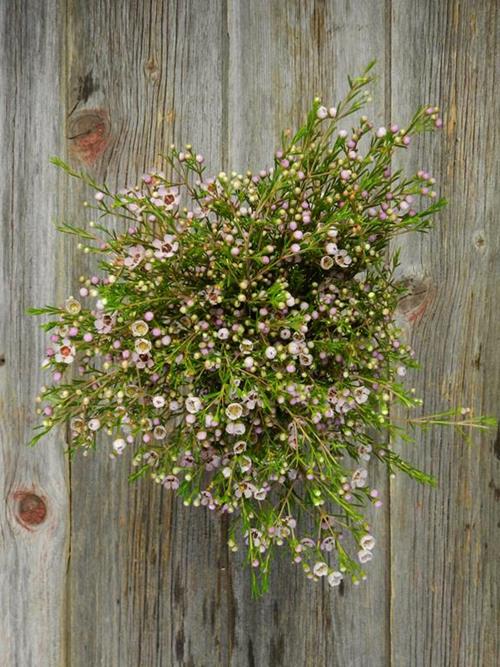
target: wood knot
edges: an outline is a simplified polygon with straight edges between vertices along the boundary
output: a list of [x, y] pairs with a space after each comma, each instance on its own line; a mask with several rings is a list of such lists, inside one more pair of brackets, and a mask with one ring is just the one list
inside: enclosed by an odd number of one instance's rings
[[419, 321], [423, 315], [432, 300], [434, 293], [430, 279], [416, 276], [411, 276], [401, 280], [400, 284], [404, 286], [408, 292], [400, 299], [397, 310], [406, 318], [408, 322], [415, 323]]
[[486, 243], [485, 234], [484, 230], [476, 230], [473, 235], [473, 241], [476, 251], [480, 253], [484, 253], [486, 249]]
[[19, 491], [14, 496], [16, 503], [15, 513], [17, 521], [22, 525], [28, 528], [40, 525], [45, 521], [47, 513], [47, 507], [45, 501], [39, 496], [33, 492]]
[[95, 109], [97, 110], [84, 110], [73, 115], [69, 121], [69, 136], [71, 153], [75, 155], [78, 159], [88, 165], [92, 165], [105, 150], [108, 145], [110, 136], [110, 125], [108, 115], [105, 110]]
[[0, 367], [5, 365], [5, 355], [2, 353], [0, 353]]
[[160, 68], [154, 56], [151, 56], [144, 66], [144, 70], [147, 78], [149, 78], [153, 83], [159, 80], [161, 73]]

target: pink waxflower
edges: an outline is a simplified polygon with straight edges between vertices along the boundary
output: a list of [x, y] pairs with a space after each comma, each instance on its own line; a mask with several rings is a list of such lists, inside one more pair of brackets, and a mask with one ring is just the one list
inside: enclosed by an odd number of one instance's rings
[[145, 257], [145, 248], [141, 245], [136, 245], [128, 248], [128, 256], [124, 260], [124, 264], [131, 270], [137, 267]]
[[352, 258], [350, 257], [345, 249], [342, 249], [337, 252], [335, 256], [335, 262], [340, 266], [344, 268], [344, 267], [348, 267], [352, 262]]
[[58, 363], [62, 363], [71, 364], [74, 360], [75, 355], [76, 351], [74, 346], [69, 339], [65, 338], [57, 349], [55, 355], [55, 359]]
[[132, 359], [138, 369], [150, 368], [154, 365], [154, 361], [149, 353], [143, 353], [133, 352]]
[[179, 486], [179, 482], [178, 478], [174, 475], [167, 475], [161, 484], [165, 487], [163, 488], [174, 490], [178, 488]]
[[157, 239], [153, 241], [153, 246], [156, 248], [154, 252], [155, 257], [161, 259], [171, 257], [178, 251], [179, 245], [174, 236], [167, 233], [163, 238], [163, 240]]
[[176, 206], [177, 206], [180, 200], [180, 196], [178, 188], [168, 188], [162, 185], [156, 190], [152, 199], [151, 200], [153, 204], [166, 210], [170, 211]]
[[366, 387], [362, 386], [354, 389], [353, 393], [355, 400], [358, 404], [362, 404], [367, 402], [370, 392], [370, 390]]
[[101, 334], [107, 334], [111, 332], [116, 321], [116, 314], [109, 314], [98, 310], [94, 324], [97, 331]]

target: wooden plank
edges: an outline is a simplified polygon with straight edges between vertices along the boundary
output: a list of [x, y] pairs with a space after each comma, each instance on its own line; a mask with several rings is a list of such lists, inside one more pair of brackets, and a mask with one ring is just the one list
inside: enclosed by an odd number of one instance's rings
[[[470, 406], [478, 413], [498, 415], [500, 326], [498, 303], [500, 282], [497, 182], [499, 174], [495, 151], [498, 129], [497, 3], [492, 1], [470, 2], [413, 2], [399, 0], [392, 5], [392, 108], [395, 121], [406, 120], [417, 103], [436, 102], [443, 106], [446, 125], [442, 135], [424, 138], [416, 142], [413, 165], [435, 172], [441, 182], [440, 190], [451, 202], [432, 233], [420, 239], [413, 237], [403, 241], [403, 275], [414, 279], [418, 293], [406, 314], [408, 333], [423, 368], [411, 377], [419, 395], [425, 397], [425, 414], [463, 404]], [[398, 476], [391, 488], [392, 583], [392, 661], [393, 665], [487, 667], [499, 664], [498, 637], [499, 612], [498, 581], [498, 506], [500, 479], [498, 436], [494, 453], [495, 434], [473, 435], [470, 445], [456, 433], [442, 429], [422, 434], [409, 455], [413, 462], [440, 478], [438, 490], [419, 487]]]
[[1, 223], [0, 263], [3, 287], [0, 292], [0, 513], [0, 597], [2, 612], [0, 627], [0, 664], [9, 667], [35, 665], [54, 666], [65, 664], [64, 639], [64, 605], [67, 557], [68, 489], [62, 434], [54, 434], [35, 449], [27, 449], [35, 421], [34, 399], [46, 377], [41, 368], [47, 337], [26, 313], [27, 307], [57, 301], [65, 268], [52, 222], [58, 211], [59, 180], [55, 169], [48, 167], [49, 156], [60, 150], [62, 135], [60, 99], [59, 59], [62, 25], [59, 2], [50, 0], [35, 8], [27, 1], [0, 4], [0, 101], [0, 183]]
[[[72, 667], [107, 666], [227, 665], [233, 635], [232, 600], [228, 591], [226, 535], [218, 519], [201, 510], [185, 508], [148, 480], [130, 486], [125, 479], [130, 469], [126, 461], [111, 461], [104, 450], [86, 460], [77, 458], [72, 466], [72, 546], [70, 570], [70, 654]], [[155, 155], [173, 141], [192, 142], [206, 157], [211, 169], [219, 171], [223, 160], [224, 72], [225, 15], [223, 3], [210, 0], [150, 2], [89, 2], [71, 2], [68, 13], [69, 77], [68, 119], [70, 142], [68, 149], [72, 162], [86, 164], [92, 173], [114, 185], [134, 184], [146, 168], [159, 163]], [[84, 213], [79, 205], [85, 193], [72, 184], [67, 207], [77, 221]], [[79, 257], [77, 274], [84, 265]]]
[[[359, 73], [373, 57], [379, 58], [379, 80], [373, 88], [373, 101], [367, 113], [380, 122], [384, 120], [386, 84], [384, 68], [385, 40], [385, 16], [383, 3], [364, 2], [349, 3], [338, 1], [282, 2], [263, 0], [248, 2], [235, 0], [229, 3], [230, 56], [229, 61], [229, 163], [238, 170], [259, 169], [271, 164], [273, 152], [278, 147], [281, 129], [298, 127], [316, 94], [322, 96], [328, 106], [346, 91], [346, 75]], [[377, 558], [370, 569], [368, 581], [357, 588], [348, 584], [340, 591], [313, 584], [285, 557], [276, 564], [268, 596], [256, 602], [250, 600], [247, 571], [236, 570], [234, 576], [234, 593], [237, 601], [236, 646], [231, 665], [252, 665], [329, 666], [338, 665], [383, 667], [389, 663], [389, 566], [388, 509], [374, 516], [374, 529], [378, 542]], [[379, 469], [375, 473], [378, 486], [384, 495], [386, 490], [385, 472]]]

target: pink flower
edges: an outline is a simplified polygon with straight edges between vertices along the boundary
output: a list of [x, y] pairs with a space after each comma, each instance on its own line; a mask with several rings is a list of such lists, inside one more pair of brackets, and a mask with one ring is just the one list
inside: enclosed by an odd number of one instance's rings
[[177, 206], [180, 200], [180, 196], [179, 192], [177, 188], [167, 188], [162, 185], [157, 190], [154, 197], [151, 200], [156, 206], [164, 208], [168, 211], [172, 210], [176, 206]]
[[157, 239], [153, 241], [153, 245], [156, 249], [154, 252], [155, 257], [160, 259], [165, 258], [172, 257], [178, 249], [179, 245], [174, 236], [167, 233], [163, 238], [163, 240]]
[[128, 248], [128, 256], [124, 260], [124, 264], [130, 269], [136, 268], [145, 257], [145, 248], [141, 245], [136, 245]]
[[75, 353], [75, 348], [68, 339], [64, 339], [59, 347], [56, 352], [55, 356], [55, 360], [59, 363], [63, 363], [70, 364], [74, 361]]
[[358, 404], [362, 404], [366, 402], [368, 399], [370, 393], [369, 389], [363, 386], [354, 389], [353, 394], [355, 399]]
[[162, 483], [164, 487], [164, 488], [169, 489], [176, 490], [179, 486], [179, 482], [178, 478], [174, 475], [167, 475], [163, 481]]
[[342, 267], [346, 267], [349, 266], [352, 262], [352, 260], [345, 249], [338, 251], [336, 255], [335, 256], [335, 261], [338, 265]]
[[98, 311], [94, 325], [97, 331], [102, 334], [107, 334], [111, 332], [116, 320], [116, 314], [109, 314]]
[[132, 356], [132, 360], [134, 361], [137, 368], [140, 369], [150, 368], [154, 365], [154, 361], [149, 353], [145, 353], [141, 354], [142, 353], [133, 352]]
[[373, 557], [373, 555], [371, 551], [363, 549], [358, 552], [358, 559], [362, 564], [371, 561]]

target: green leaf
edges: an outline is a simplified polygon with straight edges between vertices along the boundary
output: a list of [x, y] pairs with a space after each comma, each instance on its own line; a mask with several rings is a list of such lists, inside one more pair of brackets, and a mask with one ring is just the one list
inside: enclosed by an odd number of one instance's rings
[[41, 308], [28, 308], [26, 312], [30, 315], [39, 316], [37, 315], [52, 314], [60, 314], [63, 312], [62, 309], [51, 306], [46, 306]]
[[92, 234], [81, 228], [71, 225], [67, 223], [61, 223], [63, 224], [56, 225], [56, 229], [63, 233], [72, 234], [85, 239], [92, 240], [96, 239], [95, 235]]

